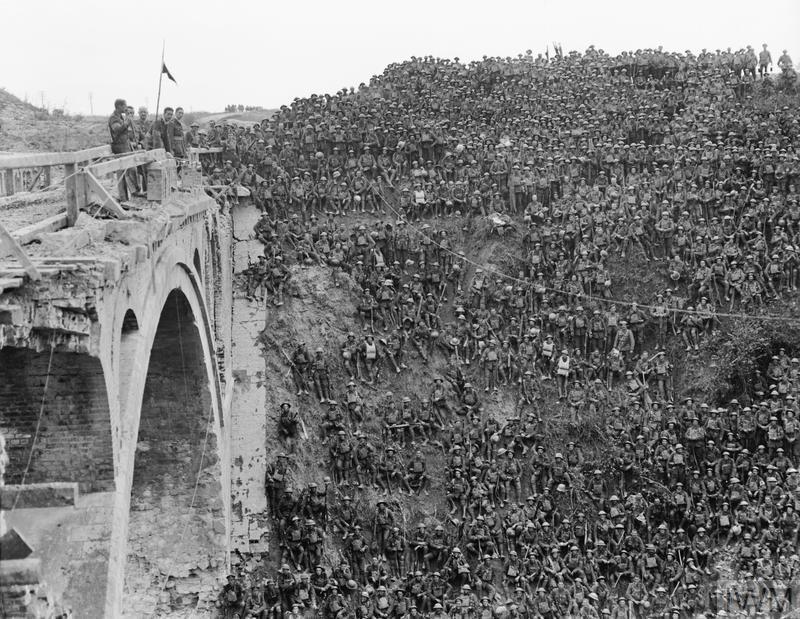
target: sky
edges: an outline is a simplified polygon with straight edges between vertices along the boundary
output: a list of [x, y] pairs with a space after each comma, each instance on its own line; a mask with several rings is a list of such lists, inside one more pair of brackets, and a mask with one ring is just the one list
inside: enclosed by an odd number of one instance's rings
[[0, 0], [3, 30], [0, 40], [0, 87], [35, 104], [77, 113], [111, 114], [114, 99], [121, 96], [134, 106], [147, 105], [152, 112], [156, 105], [162, 45], [166, 44], [165, 61], [178, 84], [163, 80], [161, 105], [181, 106], [194, 111], [222, 111], [228, 103], [276, 108], [296, 97], [332, 92], [367, 81], [390, 63], [425, 55], [471, 60], [484, 56], [512, 56], [530, 49], [537, 54], [556, 41], [566, 50], [584, 50], [591, 44], [610, 53], [662, 45], [665, 50], [693, 50], [768, 45], [775, 61], [785, 47], [797, 65], [800, 60], [800, 0], [771, 0], [764, 11], [758, 3], [731, 0], [716, 2], [677, 0], [655, 3], [638, 0], [482, 0], [404, 0], [395, 3], [370, 0], [307, 1], [241, 0], [174, 2], [139, 0], [126, 4], [104, 0]]

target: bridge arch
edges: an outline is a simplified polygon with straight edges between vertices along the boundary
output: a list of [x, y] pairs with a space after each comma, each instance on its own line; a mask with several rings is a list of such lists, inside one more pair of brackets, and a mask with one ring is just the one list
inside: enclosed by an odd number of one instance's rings
[[[115, 514], [118, 520], [112, 539], [110, 585], [107, 593], [106, 614], [150, 615], [198, 605], [197, 580], [207, 582], [209, 591], [216, 590], [217, 578], [226, 565], [229, 527], [221, 458], [221, 399], [210, 325], [195, 270], [166, 251], [144, 295], [130, 295], [135, 307], [126, 310], [123, 302], [116, 309], [119, 338], [118, 394], [120, 399], [121, 453]], [[180, 580], [190, 578], [193, 585], [182, 591]], [[134, 329], [131, 317], [139, 317]]]

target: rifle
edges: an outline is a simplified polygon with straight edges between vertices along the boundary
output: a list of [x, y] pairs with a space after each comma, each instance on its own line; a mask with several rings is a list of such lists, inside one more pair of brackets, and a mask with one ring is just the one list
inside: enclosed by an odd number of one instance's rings
[[424, 298], [420, 292], [420, 300], [416, 311], [415, 318], [415, 323], [419, 321], [422, 306]]
[[440, 288], [439, 295], [437, 302], [437, 308], [436, 312], [438, 315], [438, 311], [441, 306], [447, 286], [447, 282], [445, 277], [440, 284]]
[[297, 416], [298, 414], [298, 419], [300, 422], [302, 433], [302, 437], [304, 440], [308, 440], [309, 436], [308, 435], [307, 429], [301, 414], [298, 411]]

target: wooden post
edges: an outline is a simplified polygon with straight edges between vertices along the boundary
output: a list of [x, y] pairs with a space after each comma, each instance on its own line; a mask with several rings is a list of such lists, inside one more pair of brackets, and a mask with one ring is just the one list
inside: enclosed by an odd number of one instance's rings
[[88, 162], [79, 162], [76, 168], [80, 171], [76, 175], [76, 199], [79, 210], [87, 206], [89, 198], [88, 188], [85, 179], [85, 171], [84, 169]]
[[40, 272], [32, 262], [16, 240], [6, 229], [1, 223], [0, 226], [0, 244], [4, 245], [6, 251], [16, 256], [20, 262], [26, 274], [33, 280], [39, 280], [41, 276]]
[[72, 163], [64, 164], [65, 182], [65, 188], [67, 208], [67, 225], [70, 227], [74, 225], [77, 219], [79, 210], [77, 191], [77, 179], [75, 175], [76, 165]]
[[87, 171], [83, 171], [78, 175], [79, 185], [83, 186], [87, 196], [89, 196], [93, 193], [97, 195], [101, 200], [100, 207], [114, 214], [120, 219], [125, 219], [129, 217], [119, 204], [103, 185], [97, 180], [91, 172]]
[[51, 165], [50, 167], [49, 165], [44, 167], [44, 179], [45, 187], [49, 188], [52, 181], [51, 178]]
[[119, 198], [119, 202], [127, 202], [130, 198], [128, 192], [126, 180], [126, 171], [116, 173], [117, 177], [116, 180], [117, 190]]
[[[88, 190], [86, 182], [80, 182], [82, 178], [78, 178], [79, 182], [77, 184], [77, 195], [79, 208], [83, 208], [88, 204], [89, 196]], [[86, 171], [85, 169], [89, 162], [87, 160], [77, 163], [78, 169], [82, 172], [76, 176], [84, 178], [83, 175]]]
[[7, 169], [4, 174], [5, 192], [5, 196], [10, 196], [14, 194], [14, 169]]

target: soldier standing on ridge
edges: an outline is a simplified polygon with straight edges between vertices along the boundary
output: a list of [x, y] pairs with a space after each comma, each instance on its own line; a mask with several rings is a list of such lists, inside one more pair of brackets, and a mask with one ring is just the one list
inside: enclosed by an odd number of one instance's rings
[[767, 48], [767, 44], [763, 44], [762, 49], [759, 53], [759, 75], [761, 78], [765, 77], [768, 71], [768, 67], [773, 64], [771, 54]]
[[163, 111], [162, 117], [157, 119], [152, 123], [150, 133], [150, 147], [154, 149], [164, 148], [168, 152], [172, 152], [170, 148], [168, 137], [168, 130], [169, 124], [172, 119], [174, 111], [172, 107], [165, 107]]

